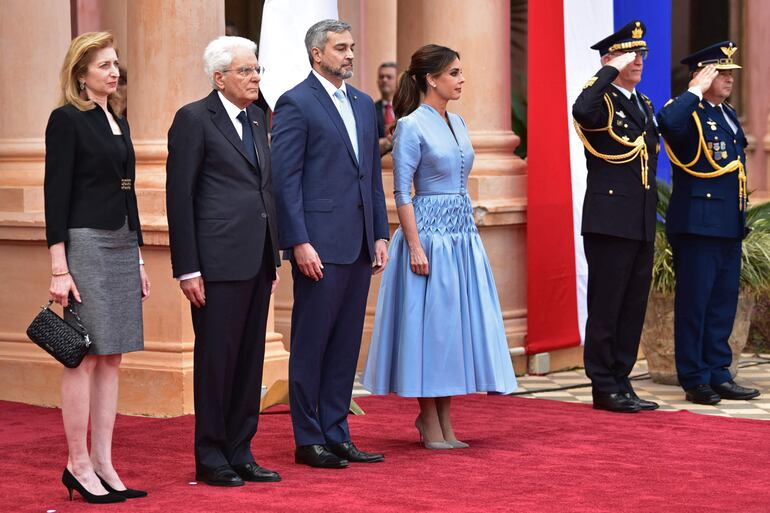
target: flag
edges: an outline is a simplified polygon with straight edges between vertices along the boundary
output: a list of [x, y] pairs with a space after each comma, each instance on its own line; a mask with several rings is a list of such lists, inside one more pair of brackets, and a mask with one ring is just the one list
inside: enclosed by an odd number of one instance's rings
[[[528, 64], [528, 202], [527, 213], [528, 305], [527, 353], [532, 354], [583, 344], [587, 312], [586, 296], [587, 268], [580, 232], [587, 171], [582, 143], [572, 127], [571, 107], [586, 82], [601, 66], [599, 53], [589, 47], [635, 18], [642, 20], [648, 29], [645, 38], [651, 48], [638, 89], [651, 98], [658, 109], [670, 98], [671, 0], [640, 2], [629, 0], [545, 0], [529, 3]], [[658, 165], [663, 179], [667, 180], [670, 172], [665, 158]]]
[[326, 19], [338, 19], [337, 0], [266, 0], [263, 8], [260, 38], [259, 60], [265, 71], [260, 83], [260, 90], [272, 110], [282, 94], [306, 78], [311, 69], [304, 42], [306, 32], [314, 23]]

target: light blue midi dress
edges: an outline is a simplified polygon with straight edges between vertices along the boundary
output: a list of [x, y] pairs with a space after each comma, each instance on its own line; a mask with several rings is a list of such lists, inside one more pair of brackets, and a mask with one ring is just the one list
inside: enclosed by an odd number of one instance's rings
[[[393, 393], [406, 397], [439, 397], [487, 391], [510, 393], [517, 388], [492, 271], [474, 220], [471, 202], [467, 192], [467, 180], [475, 157], [465, 123], [459, 115], [448, 113], [451, 130], [440, 114], [430, 106], [423, 104], [412, 113], [398, 120], [393, 149], [395, 198], [397, 207], [412, 202], [421, 242], [430, 266], [428, 277], [417, 275], [411, 271], [408, 245], [399, 226], [390, 243], [389, 260], [380, 285], [372, 339], [362, 380], [363, 387], [375, 394]], [[413, 182], [417, 194], [410, 198]]]

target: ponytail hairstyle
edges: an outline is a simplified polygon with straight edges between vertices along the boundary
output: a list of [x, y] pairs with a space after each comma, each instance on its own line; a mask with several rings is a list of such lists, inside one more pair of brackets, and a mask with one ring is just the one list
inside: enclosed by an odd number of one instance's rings
[[421, 95], [426, 94], [428, 86], [427, 75], [440, 75], [455, 59], [460, 57], [458, 52], [444, 46], [429, 44], [420, 48], [412, 55], [409, 68], [401, 74], [393, 102], [394, 112], [398, 119], [409, 114], [419, 107]]

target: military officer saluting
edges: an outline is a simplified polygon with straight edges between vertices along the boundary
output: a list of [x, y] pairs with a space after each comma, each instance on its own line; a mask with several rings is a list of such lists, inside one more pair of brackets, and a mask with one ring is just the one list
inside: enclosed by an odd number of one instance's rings
[[696, 52], [680, 62], [690, 67], [691, 77], [688, 90], [666, 104], [657, 117], [666, 148], [673, 165], [673, 188], [666, 219], [666, 233], [672, 248], [676, 279], [675, 298], [675, 353], [678, 377], [689, 401], [701, 404], [715, 404], [722, 399], [753, 399], [760, 391], [735, 384], [728, 370], [733, 357], [728, 343], [737, 307], [741, 258], [741, 241], [745, 234], [745, 213], [747, 201], [745, 159], [746, 138], [734, 109], [725, 101], [731, 94], [734, 80], [732, 70], [741, 68], [732, 60], [737, 48], [732, 41], [724, 41]]
[[590, 48], [600, 51], [602, 67], [587, 83], [572, 108], [575, 127], [584, 145], [587, 164], [587, 187], [583, 206], [582, 227], [583, 242], [588, 266], [588, 315], [585, 333], [584, 358], [586, 373], [592, 381], [593, 408], [619, 412], [633, 412], [656, 409], [657, 403], [640, 399], [633, 390], [629, 377], [636, 360], [651, 280], [657, 199], [655, 179], [659, 138], [655, 124], [653, 106], [648, 98], [635, 90], [641, 79], [648, 48], [644, 40], [645, 26], [641, 21], [633, 21]]

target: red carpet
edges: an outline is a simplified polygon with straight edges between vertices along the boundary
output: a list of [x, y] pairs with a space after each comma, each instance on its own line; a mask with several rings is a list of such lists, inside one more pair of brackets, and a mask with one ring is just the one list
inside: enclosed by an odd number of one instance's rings
[[262, 415], [254, 447], [258, 462], [281, 473], [284, 481], [275, 484], [249, 483], [241, 488], [223, 489], [187, 483], [193, 479], [192, 418], [156, 419], [120, 416], [117, 421], [114, 452], [119, 472], [130, 486], [149, 490], [150, 497], [112, 506], [86, 505], [79, 497], [70, 503], [59, 479], [67, 458], [59, 410], [0, 401], [0, 512], [35, 511], [82, 512], [194, 512], [417, 511], [614, 512], [770, 512], [770, 422], [700, 416], [685, 412], [647, 412], [634, 415], [621, 415], [595, 411], [586, 406], [541, 400], [477, 395], [455, 400], [455, 425], [460, 437], [473, 445], [469, 450], [429, 451], [419, 447], [412, 423], [416, 412], [416, 402], [393, 397], [360, 399], [368, 415], [350, 418], [354, 439], [362, 449], [386, 452], [386, 462], [337, 470], [319, 470], [293, 464], [293, 447], [289, 415], [282, 411]]

